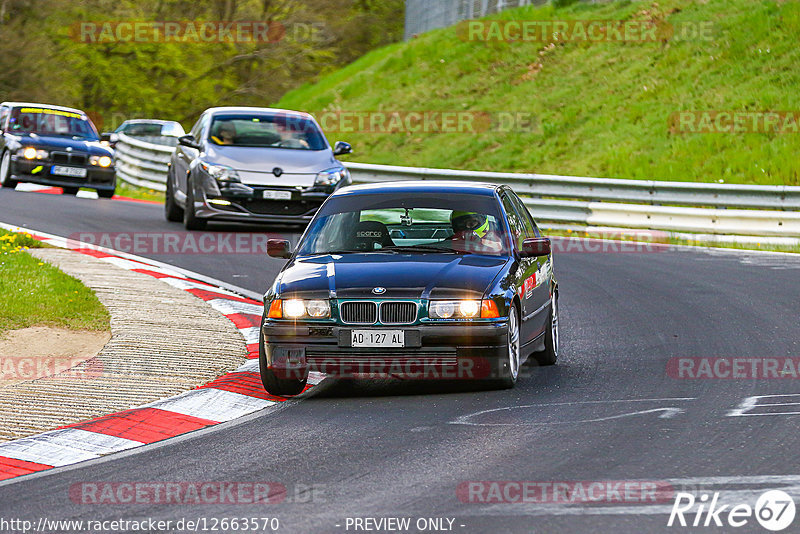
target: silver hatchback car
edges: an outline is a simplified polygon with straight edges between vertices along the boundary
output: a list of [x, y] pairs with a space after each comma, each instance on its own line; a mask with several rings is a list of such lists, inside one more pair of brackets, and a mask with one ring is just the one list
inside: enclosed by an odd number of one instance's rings
[[349, 144], [338, 141], [332, 149], [315, 119], [307, 113], [266, 108], [240, 107], [220, 107], [206, 110], [188, 134], [180, 138], [169, 164], [165, 208], [166, 219], [170, 221], [182, 221], [188, 230], [203, 230], [208, 221], [307, 223], [331, 193], [351, 183], [349, 171], [334, 157], [353, 152]]

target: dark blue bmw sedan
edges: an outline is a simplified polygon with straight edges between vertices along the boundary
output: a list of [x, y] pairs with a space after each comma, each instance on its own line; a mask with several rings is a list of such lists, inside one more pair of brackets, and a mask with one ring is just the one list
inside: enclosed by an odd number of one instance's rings
[[416, 181], [353, 186], [336, 191], [320, 208], [292, 253], [289, 241], [269, 240], [268, 255], [289, 260], [264, 297], [265, 310], [260, 339], [260, 370], [265, 389], [276, 395], [294, 395], [304, 390], [309, 370], [345, 377], [395, 376], [416, 379], [454, 379], [489, 380], [495, 387], [512, 388], [519, 377], [520, 365], [531, 356], [540, 365], [554, 365], [558, 356], [558, 286], [554, 276], [550, 240], [543, 236], [520, 198], [507, 186], [469, 183]]

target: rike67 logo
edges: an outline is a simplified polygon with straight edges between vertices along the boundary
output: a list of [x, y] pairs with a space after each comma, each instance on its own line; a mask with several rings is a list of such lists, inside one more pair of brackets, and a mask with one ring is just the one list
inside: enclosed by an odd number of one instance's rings
[[676, 496], [667, 526], [695, 527], [726, 526], [737, 528], [747, 525], [754, 518], [764, 528], [770, 531], [782, 531], [791, 525], [795, 517], [796, 510], [793, 498], [785, 492], [780, 490], [770, 490], [759, 496], [754, 507], [747, 503], [719, 504], [720, 493], [716, 492], [711, 496], [705, 492], [698, 497], [690, 493], [678, 492]]

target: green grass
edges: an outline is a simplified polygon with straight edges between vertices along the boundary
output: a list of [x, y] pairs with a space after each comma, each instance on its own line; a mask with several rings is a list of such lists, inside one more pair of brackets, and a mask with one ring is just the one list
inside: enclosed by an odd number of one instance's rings
[[42, 262], [25, 252], [29, 248], [41, 247], [39, 242], [25, 235], [0, 230], [0, 334], [10, 330], [36, 326], [51, 326], [77, 330], [105, 331], [109, 329], [109, 314], [98, 300], [93, 291], [46, 262]]
[[331, 133], [330, 139], [352, 141], [356, 153], [349, 159], [369, 163], [659, 180], [800, 185], [796, 155], [800, 148], [800, 134], [783, 133], [707, 134], [670, 132], [669, 119], [674, 112], [689, 110], [762, 111], [800, 111], [800, 47], [795, 46], [800, 28], [800, 3], [769, 0], [662, 0], [656, 3], [626, 0], [593, 4], [578, 2], [565, 7], [527, 7], [509, 10], [491, 18], [531, 20], [665, 20], [674, 25], [711, 23], [711, 39], [592, 44], [569, 42], [549, 46], [535, 42], [468, 42], [459, 38], [456, 28], [441, 29], [372, 52], [343, 69], [285, 95], [275, 106], [319, 113], [323, 111], [475, 111], [532, 113], [537, 125], [533, 131], [434, 134], [416, 133]]

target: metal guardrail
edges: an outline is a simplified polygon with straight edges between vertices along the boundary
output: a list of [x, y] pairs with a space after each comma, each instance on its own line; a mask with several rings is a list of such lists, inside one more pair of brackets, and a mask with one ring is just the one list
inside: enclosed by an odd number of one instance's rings
[[115, 148], [116, 172], [119, 179], [137, 186], [149, 188], [162, 192], [166, 190], [166, 179], [169, 160], [176, 147], [162, 144], [157, 144], [131, 137], [121, 133]]
[[[453, 180], [507, 184], [520, 194], [536, 219], [545, 222], [575, 225], [646, 229], [708, 234], [800, 237], [800, 186], [770, 186], [612, 179], [534, 174], [484, 172], [346, 163], [356, 184], [407, 180]], [[121, 134], [116, 148], [117, 174], [121, 180], [140, 186], [165, 191], [167, 164], [175, 147], [155, 144]]]

